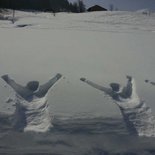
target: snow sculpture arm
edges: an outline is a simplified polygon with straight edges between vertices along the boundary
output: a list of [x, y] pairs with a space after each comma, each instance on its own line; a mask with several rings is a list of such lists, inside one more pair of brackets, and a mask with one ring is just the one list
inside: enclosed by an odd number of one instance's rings
[[85, 78], [84, 78], [79, 79], [83, 82], [84, 82], [93, 87], [104, 92], [105, 93], [109, 95], [111, 95], [112, 91], [110, 88], [107, 88], [99, 85], [93, 82], [88, 80]]
[[32, 92], [26, 88], [22, 86], [19, 84], [18, 84], [12, 79], [7, 75], [3, 75], [1, 78], [9, 85], [14, 89], [14, 91], [22, 97], [26, 99], [28, 96], [32, 95]]
[[37, 97], [44, 97], [47, 93], [50, 88], [62, 77], [62, 75], [58, 73], [56, 76], [51, 79], [46, 83], [42, 85], [41, 85], [39, 89], [35, 94]]
[[155, 85], [155, 82], [150, 82], [150, 84]]
[[128, 80], [127, 85], [125, 86], [120, 94], [121, 97], [127, 99], [125, 98], [130, 98], [132, 94], [133, 88], [132, 82], [133, 78], [130, 76], [126, 76], [126, 77]]

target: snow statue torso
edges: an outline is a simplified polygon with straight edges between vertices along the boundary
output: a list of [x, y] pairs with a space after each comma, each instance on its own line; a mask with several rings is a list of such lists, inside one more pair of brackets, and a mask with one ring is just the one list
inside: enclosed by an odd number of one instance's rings
[[127, 76], [128, 81], [126, 87], [125, 86], [122, 90], [120, 89], [117, 90], [118, 87], [119, 89], [119, 84], [115, 83], [111, 83], [110, 85], [114, 87], [112, 88], [107, 88], [103, 86], [101, 86], [95, 83], [84, 78], [81, 78], [81, 82], [82, 81], [88, 84], [93, 87], [102, 91], [106, 94], [110, 96], [117, 105], [119, 108], [122, 114], [124, 121], [129, 132], [130, 133], [140, 136], [155, 137], [155, 120], [150, 108], [145, 104], [145, 102], [140, 100], [136, 92], [136, 87], [135, 82], [133, 78], [129, 76]]
[[31, 101], [27, 101], [23, 99], [23, 98], [18, 95], [16, 95], [15, 101], [15, 105], [16, 107], [13, 120], [13, 124], [15, 129], [21, 131], [29, 131], [44, 132], [48, 131], [52, 126], [51, 122], [51, 118], [48, 107], [47, 98], [46, 96], [41, 98], [40, 98], [33, 96], [33, 98]]
[[146, 105], [144, 101], [141, 101], [136, 92], [136, 87], [134, 79], [133, 78], [131, 82], [132, 86], [132, 93], [130, 97], [126, 99], [124, 99], [120, 97], [120, 101], [116, 101], [116, 103], [119, 107], [123, 116], [123, 118], [126, 124], [127, 128], [130, 133], [134, 133], [140, 136], [145, 136], [150, 137], [155, 136], [155, 121], [154, 116], [153, 116], [150, 108]]
[[3, 75], [2, 78], [6, 83], [12, 87], [16, 94], [14, 100], [15, 105], [16, 107], [13, 120], [13, 125], [16, 130], [21, 131], [27, 131], [44, 132], [48, 131], [52, 126], [51, 122], [51, 118], [49, 112], [48, 106], [47, 99], [48, 90], [62, 77], [62, 75], [58, 73], [55, 77], [51, 79], [46, 83], [42, 85], [39, 86], [39, 82], [37, 81], [32, 81], [28, 82], [26, 86], [22, 86], [18, 84], [7, 75]]

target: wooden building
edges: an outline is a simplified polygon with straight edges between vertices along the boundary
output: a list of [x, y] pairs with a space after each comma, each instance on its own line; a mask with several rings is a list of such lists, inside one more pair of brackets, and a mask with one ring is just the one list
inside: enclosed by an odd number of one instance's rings
[[95, 5], [87, 9], [88, 12], [95, 11], [106, 11], [108, 10], [98, 5]]

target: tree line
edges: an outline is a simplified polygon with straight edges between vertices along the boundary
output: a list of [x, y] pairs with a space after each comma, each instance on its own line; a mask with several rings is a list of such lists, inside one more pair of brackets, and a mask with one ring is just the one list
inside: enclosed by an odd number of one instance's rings
[[81, 12], [85, 12], [85, 6], [82, 0], [77, 0], [76, 2], [72, 3], [68, 2], [68, 0], [0, 0], [0, 8], [5, 8], [17, 10], [36, 10], [40, 11], [55, 12], [77, 12], [75, 13]]

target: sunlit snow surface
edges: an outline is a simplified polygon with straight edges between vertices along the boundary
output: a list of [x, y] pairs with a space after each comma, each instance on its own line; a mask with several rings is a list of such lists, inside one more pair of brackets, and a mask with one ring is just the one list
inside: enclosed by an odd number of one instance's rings
[[[151, 16], [145, 15], [140, 12], [102, 12], [78, 14], [58, 13], [55, 17], [51, 14], [47, 13], [36, 13], [16, 12], [17, 21], [13, 24], [9, 21], [0, 21], [0, 75], [8, 74], [18, 82], [24, 85], [31, 80], [38, 80], [42, 83], [59, 71], [65, 77], [49, 93], [47, 97], [49, 105], [48, 109], [54, 118], [51, 123], [54, 127], [48, 132], [43, 133], [31, 132], [19, 132], [14, 130], [12, 126], [14, 118], [14, 114], [15, 106], [13, 100], [7, 97], [13, 94], [12, 90], [5, 85], [4, 81], [0, 80], [0, 105], [1, 109], [0, 120], [0, 154], [28, 154], [75, 155], [101, 155], [108, 154], [113, 155], [120, 154], [122, 155], [131, 154], [155, 154], [155, 138], [138, 137], [129, 133], [125, 125], [123, 118], [119, 109], [110, 98], [106, 96], [101, 92], [83, 84], [78, 78], [85, 77], [97, 83], [102, 84], [108, 87], [108, 83], [117, 82], [125, 86], [125, 75], [131, 75], [136, 79], [138, 100], [143, 100], [143, 106], [151, 107], [152, 111], [151, 115], [155, 113], [154, 97], [155, 87], [144, 82], [144, 79], [155, 80], [154, 64], [155, 56], [154, 52], [155, 46], [155, 14], [151, 12]], [[124, 114], [129, 114], [131, 109]], [[146, 112], [150, 113], [150, 109]]]

